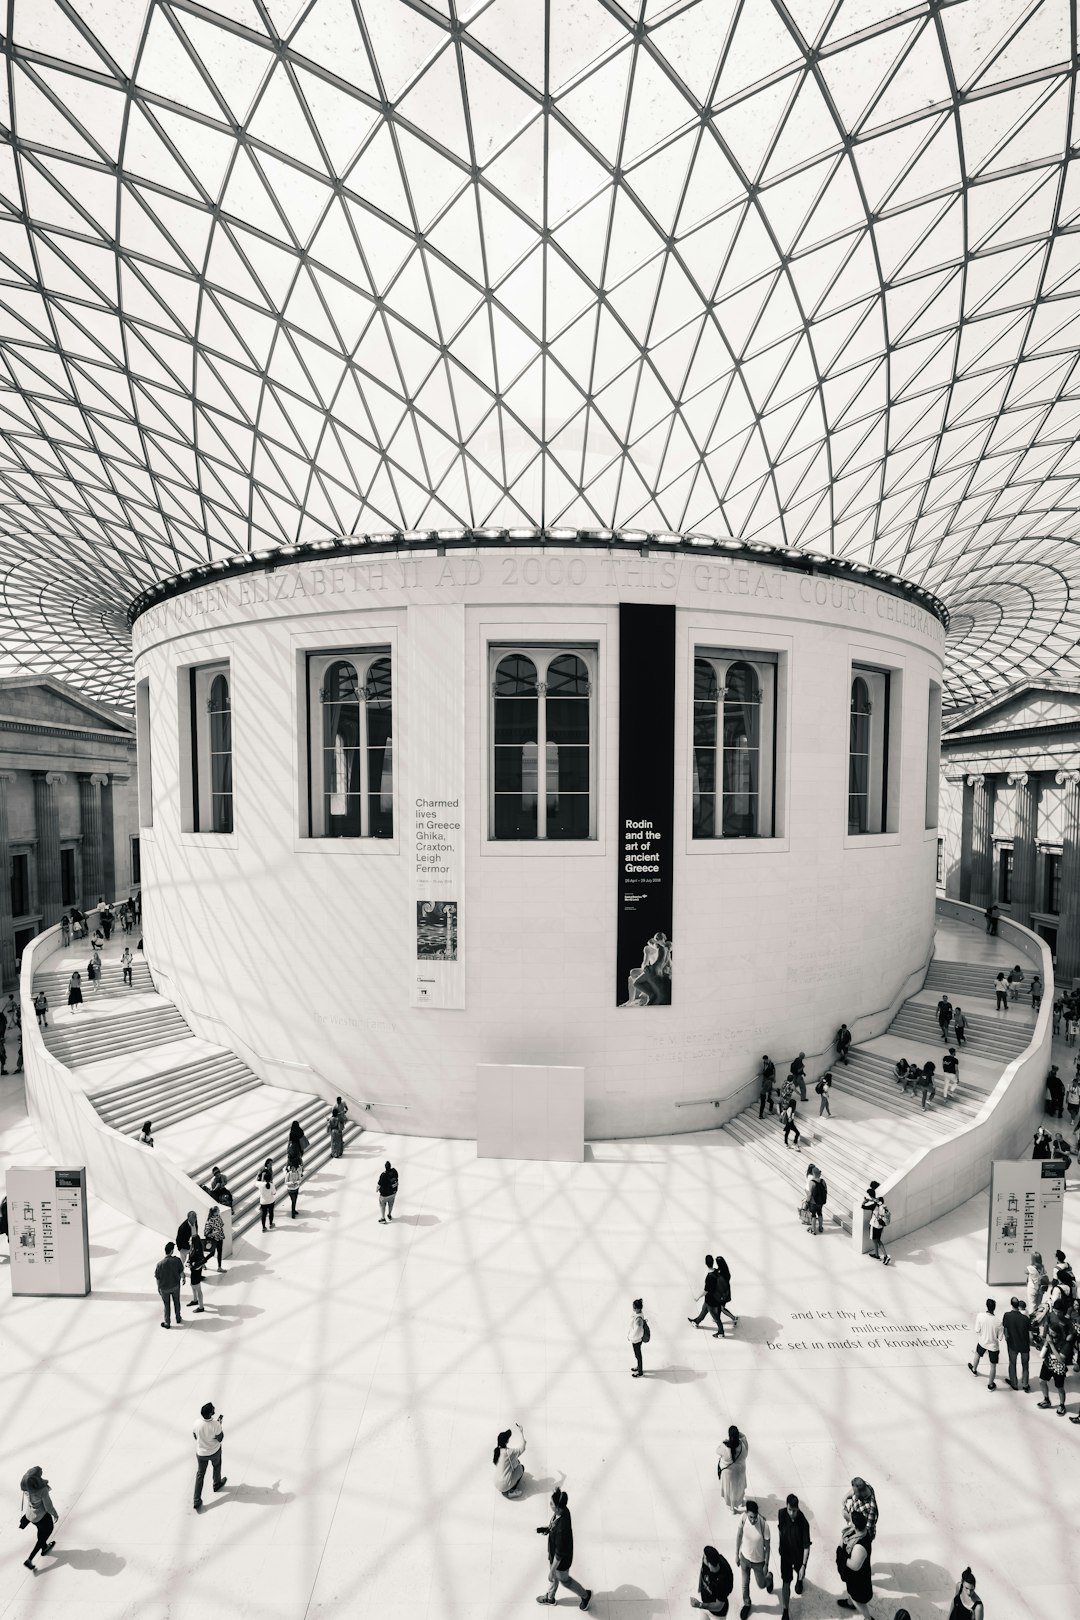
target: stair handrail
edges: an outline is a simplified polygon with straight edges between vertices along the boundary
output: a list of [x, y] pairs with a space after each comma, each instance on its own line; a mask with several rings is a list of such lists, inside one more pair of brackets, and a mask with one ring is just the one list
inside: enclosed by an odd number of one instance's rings
[[[256, 1061], [250, 1065], [258, 1074], [258, 1065], [268, 1068], [282, 1068], [306, 1073], [317, 1079], [326, 1089], [322, 1094], [325, 1100], [337, 1095], [334, 1084], [314, 1066], [303, 1061], [272, 1057], [258, 1051], [246, 1038], [239, 1035], [226, 1019], [195, 1009], [185, 995], [179, 991], [174, 978], [167, 970], [155, 965], [151, 970], [154, 978], [167, 980], [172, 988], [173, 1000], [187, 1019], [215, 1025], [226, 1031], [229, 1041], [224, 1042], [242, 1056], [238, 1049], [243, 1047]], [[363, 1101], [351, 1094], [342, 1094], [362, 1112], [390, 1109], [409, 1112], [409, 1105], [403, 1103], [377, 1100]]]

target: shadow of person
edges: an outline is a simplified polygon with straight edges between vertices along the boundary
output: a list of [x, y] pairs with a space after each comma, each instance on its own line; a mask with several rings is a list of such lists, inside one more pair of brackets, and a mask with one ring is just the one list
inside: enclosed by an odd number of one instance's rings
[[431, 1226], [440, 1223], [440, 1218], [430, 1213], [423, 1213], [419, 1214], [412, 1214], [394, 1215], [392, 1224], [410, 1224], [414, 1226]]
[[240, 1504], [274, 1507], [284, 1506], [293, 1501], [295, 1493], [280, 1491], [279, 1481], [270, 1486], [261, 1486], [242, 1484], [232, 1488], [227, 1487], [222, 1496], [222, 1500], [231, 1500]]
[[636, 1585], [624, 1583], [616, 1588], [603, 1593], [603, 1602], [608, 1606], [604, 1612], [614, 1614], [619, 1612], [615, 1606], [621, 1602], [632, 1603], [634, 1620], [645, 1620], [651, 1616], [666, 1616], [670, 1613], [667, 1600], [652, 1598]]
[[48, 1556], [50, 1562], [40, 1566], [42, 1574], [63, 1564], [77, 1570], [88, 1570], [106, 1577], [117, 1576], [126, 1566], [126, 1560], [118, 1554], [98, 1549], [61, 1548]]
[[685, 1384], [705, 1378], [707, 1374], [704, 1369], [697, 1369], [679, 1365], [650, 1369], [646, 1369], [647, 1375], [654, 1379], [668, 1382], [674, 1384]]
[[732, 1329], [725, 1323], [725, 1332], [733, 1337], [738, 1342], [754, 1344], [763, 1344], [772, 1342], [781, 1330], [781, 1325], [778, 1320], [765, 1316], [755, 1316], [738, 1313], [738, 1329]]
[[874, 1583], [897, 1595], [913, 1594], [935, 1600], [946, 1600], [952, 1597], [956, 1586], [957, 1575], [930, 1561], [921, 1559], [906, 1563], [885, 1561], [873, 1563]]
[[534, 1477], [526, 1472], [521, 1484], [521, 1496], [516, 1500], [522, 1500], [535, 1496], [542, 1496], [547, 1500], [561, 1480], [551, 1476]]

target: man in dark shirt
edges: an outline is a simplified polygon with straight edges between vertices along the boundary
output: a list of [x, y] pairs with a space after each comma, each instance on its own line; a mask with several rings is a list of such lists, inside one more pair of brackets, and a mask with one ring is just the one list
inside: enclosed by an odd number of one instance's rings
[[852, 1042], [852, 1034], [844, 1022], [840, 1027], [835, 1038], [835, 1045], [838, 1061], [848, 1066], [848, 1052]]
[[1046, 1081], [1046, 1089], [1048, 1096], [1047, 1112], [1053, 1117], [1062, 1118], [1065, 1095], [1065, 1088], [1058, 1072], [1058, 1068], [1055, 1064], [1049, 1071]]
[[547, 1536], [547, 1549], [550, 1583], [548, 1590], [536, 1600], [542, 1604], [555, 1605], [559, 1585], [565, 1586], [579, 1597], [579, 1608], [587, 1609], [592, 1596], [592, 1590], [583, 1588], [569, 1573], [574, 1553], [572, 1524], [566, 1492], [557, 1488], [551, 1495], [553, 1514], [548, 1524], [537, 1528], [538, 1534]]
[[1013, 1390], [1017, 1390], [1017, 1358], [1020, 1358], [1024, 1392], [1029, 1392], [1029, 1363], [1031, 1339], [1031, 1325], [1024, 1306], [1018, 1297], [1014, 1296], [1010, 1300], [1010, 1310], [1004, 1313], [1001, 1323], [1008, 1352], [1008, 1383]]
[[178, 1326], [182, 1320], [180, 1310], [180, 1289], [184, 1273], [183, 1263], [175, 1253], [175, 1244], [170, 1241], [165, 1246], [164, 1258], [159, 1261], [155, 1269], [155, 1277], [157, 1288], [162, 1300], [164, 1316], [161, 1326], [165, 1328], [171, 1328], [170, 1313], [170, 1304], [174, 1313]]
[[789, 1620], [789, 1604], [793, 1579], [796, 1595], [802, 1594], [811, 1542], [809, 1525], [799, 1506], [799, 1498], [794, 1494], [788, 1494], [784, 1508], [778, 1516], [778, 1536], [781, 1568], [782, 1598], [782, 1620]]
[[384, 1169], [378, 1179], [378, 1192], [380, 1208], [379, 1224], [386, 1224], [388, 1220], [392, 1220], [392, 1212], [396, 1195], [398, 1190], [398, 1172], [392, 1166], [391, 1161], [386, 1161]]
[[716, 1276], [714, 1269], [714, 1258], [711, 1254], [707, 1254], [705, 1260], [707, 1269], [703, 1288], [701, 1309], [697, 1317], [688, 1317], [688, 1321], [697, 1328], [709, 1313], [715, 1300]]
[[807, 1101], [805, 1078], [805, 1052], [800, 1051], [796, 1058], [791, 1062], [789, 1080], [799, 1088], [800, 1098], [803, 1103]]
[[699, 1577], [698, 1596], [690, 1599], [691, 1606], [717, 1616], [727, 1616], [729, 1609], [728, 1600], [734, 1588], [734, 1577], [730, 1564], [713, 1546], [706, 1546], [703, 1551], [703, 1558]]
[[947, 1042], [949, 1025], [952, 1021], [953, 1009], [947, 995], [943, 994], [937, 1005], [936, 1015], [943, 1041]]
[[759, 1092], [759, 1118], [763, 1117], [767, 1105], [770, 1114], [775, 1111], [775, 1105], [773, 1097], [773, 1090], [777, 1068], [767, 1054], [762, 1057], [762, 1068]]

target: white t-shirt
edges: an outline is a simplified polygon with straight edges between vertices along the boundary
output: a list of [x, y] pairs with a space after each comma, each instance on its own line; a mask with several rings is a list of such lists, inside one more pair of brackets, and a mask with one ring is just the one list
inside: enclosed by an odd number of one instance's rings
[[195, 1436], [197, 1444], [197, 1456], [209, 1456], [218, 1450], [222, 1442], [222, 1423], [220, 1417], [216, 1416], [209, 1419], [201, 1419], [195, 1431]]
[[995, 1314], [985, 1311], [976, 1316], [975, 1326], [977, 1335], [977, 1341], [980, 1347], [988, 1351], [998, 1351], [1003, 1334], [1002, 1324]]
[[751, 1563], [763, 1562], [765, 1555], [765, 1539], [762, 1527], [763, 1522], [760, 1518], [755, 1525], [745, 1518], [743, 1522], [740, 1556]]

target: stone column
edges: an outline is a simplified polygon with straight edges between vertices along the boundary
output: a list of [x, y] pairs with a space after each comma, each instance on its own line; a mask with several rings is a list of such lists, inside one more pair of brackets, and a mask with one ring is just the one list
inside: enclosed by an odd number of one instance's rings
[[11, 902], [10, 857], [7, 800], [7, 787], [15, 781], [14, 772], [0, 771], [0, 989], [8, 990], [15, 985], [15, 959]]
[[63, 773], [52, 771], [33, 772], [36, 836], [37, 888], [42, 929], [50, 927], [59, 921], [62, 909], [61, 890], [59, 812], [55, 790], [56, 785], [66, 780]]
[[970, 904], [985, 909], [993, 898], [993, 823], [995, 788], [994, 778], [983, 775], [973, 775], [967, 779], [973, 789], [971, 833], [971, 873]]
[[1008, 775], [1009, 786], [1015, 788], [1014, 846], [1010, 911], [1013, 920], [1025, 926], [1030, 926], [1030, 918], [1035, 899], [1036, 851], [1038, 805], [1038, 778], [1033, 774], [1020, 773]]
[[1080, 977], [1080, 771], [1057, 771], [1055, 781], [1065, 788], [1060, 913], [1057, 936], [1056, 971], [1058, 982], [1070, 987], [1075, 978]]
[[971, 897], [973, 809], [973, 797], [972, 778], [965, 775], [962, 780], [961, 842], [958, 899], [963, 903], [970, 903]]
[[89, 912], [96, 906], [98, 898], [104, 896], [103, 881], [102, 821], [101, 791], [108, 780], [107, 775], [96, 773], [80, 773], [78, 778], [80, 810], [81, 850], [81, 880], [80, 895], [83, 908]]

